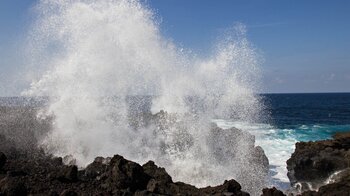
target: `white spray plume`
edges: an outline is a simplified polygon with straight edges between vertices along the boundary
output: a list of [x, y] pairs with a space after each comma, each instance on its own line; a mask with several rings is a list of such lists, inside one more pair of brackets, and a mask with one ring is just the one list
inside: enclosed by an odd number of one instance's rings
[[[260, 112], [261, 106], [259, 99], [254, 93], [258, 86], [259, 70], [257, 54], [246, 39], [244, 25], [236, 25], [231, 32], [219, 42], [212, 56], [202, 59], [190, 54], [185, 53], [161, 35], [159, 26], [152, 11], [137, 0], [54, 0], [41, 0], [36, 7], [37, 18], [30, 33], [28, 47], [31, 63], [36, 65], [40, 69], [30, 88], [22, 94], [29, 96], [50, 96], [50, 104], [40, 112], [40, 117], [54, 116], [53, 128], [42, 141], [42, 145], [49, 152], [59, 156], [71, 155], [76, 158], [79, 165], [83, 166], [90, 162], [97, 156], [110, 156], [117, 153], [135, 161], [144, 162], [150, 159], [155, 160], [157, 164], [164, 166], [175, 179], [202, 186], [220, 184], [224, 180], [230, 178], [241, 178], [244, 184], [252, 183], [255, 179], [244, 179], [242, 167], [250, 167], [241, 163], [220, 164], [213, 159], [214, 153], [210, 148], [210, 120], [217, 117], [226, 118], [233, 117], [242, 120], [254, 120]], [[136, 130], [130, 128], [127, 117], [128, 107], [125, 99], [131, 95], [155, 95], [151, 109], [153, 113], [163, 110], [176, 115], [177, 120], [183, 122], [181, 127], [169, 125], [162, 133], [154, 135], [154, 127], [147, 127]], [[192, 110], [195, 106], [187, 101], [188, 96], [199, 98], [202, 109], [194, 115]], [[243, 141], [240, 150], [245, 150]], [[232, 146], [223, 146], [224, 149]]]

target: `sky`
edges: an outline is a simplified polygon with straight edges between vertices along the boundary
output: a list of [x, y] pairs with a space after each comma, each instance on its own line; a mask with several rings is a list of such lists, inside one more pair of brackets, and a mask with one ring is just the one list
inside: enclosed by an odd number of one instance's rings
[[[143, 0], [154, 11], [161, 22], [161, 30], [163, 34], [182, 47], [190, 49], [199, 54], [203, 54], [212, 49], [212, 46], [223, 31], [237, 23], [241, 23], [247, 26], [247, 36], [250, 41], [263, 57], [262, 68], [262, 93], [292, 93], [315, 92], [350, 92], [350, 1], [346, 0], [222, 0]], [[0, 0], [0, 96], [6, 96], [15, 95], [21, 91], [20, 87], [13, 85], [19, 78], [18, 74], [26, 63], [20, 60], [20, 47], [31, 20], [30, 10], [37, 0]]]

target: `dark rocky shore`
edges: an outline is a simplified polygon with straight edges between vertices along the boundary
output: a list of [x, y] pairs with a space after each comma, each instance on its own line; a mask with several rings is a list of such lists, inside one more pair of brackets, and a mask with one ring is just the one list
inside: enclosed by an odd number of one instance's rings
[[[74, 161], [70, 163], [66, 162], [66, 157], [55, 157], [45, 152], [39, 147], [38, 142], [50, 129], [50, 119], [43, 121], [38, 121], [35, 116], [36, 110], [32, 108], [18, 107], [0, 107], [0, 195], [250, 195], [243, 191], [241, 185], [233, 179], [224, 181], [222, 185], [212, 187], [200, 188], [181, 182], [174, 182], [171, 176], [166, 172], [164, 168], [158, 167], [152, 160], [142, 165], [128, 160], [119, 155], [115, 155], [112, 157], [98, 157], [90, 164], [85, 168], [79, 168], [74, 165]], [[221, 142], [237, 143], [239, 139], [244, 139], [247, 143], [250, 149], [249, 154], [251, 156], [246, 156], [247, 161], [253, 162], [264, 168], [266, 175], [268, 168], [268, 161], [261, 147], [255, 147], [253, 136], [240, 130], [234, 128], [224, 134], [223, 130], [213, 125], [212, 132], [212, 137]], [[139, 119], [134, 115], [131, 122], [132, 127], [148, 126], [149, 123], [155, 123], [161, 129], [170, 124], [162, 122], [171, 118], [163, 111], [155, 115], [142, 114]], [[219, 147], [219, 143], [213, 143], [212, 146], [217, 153], [218, 158], [226, 158], [222, 156], [227, 154], [225, 150]], [[236, 153], [234, 150], [229, 152]]]
[[[64, 165], [62, 157], [57, 157], [49, 156], [39, 149], [33, 149], [21, 150], [17, 149], [13, 142], [8, 140], [4, 136], [0, 136], [0, 171], [0, 195], [68, 195], [170, 195], [235, 195], [243, 196], [249, 194], [241, 190], [240, 184], [233, 179], [226, 181], [221, 185], [213, 187], [200, 188], [181, 182], [174, 182], [171, 177], [164, 168], [158, 167], [152, 160], [141, 166], [137, 163], [127, 160], [121, 156], [117, 155], [108, 158], [98, 157], [84, 169], [80, 170], [74, 165]], [[271, 192], [263, 190], [269, 195], [273, 195]]]
[[[32, 114], [35, 110], [24, 108], [11, 109], [7, 108], [0, 108], [0, 158], [0, 195], [135, 195], [249, 195], [234, 178], [226, 181], [220, 186], [200, 188], [181, 182], [175, 182], [165, 169], [157, 166], [152, 160], [142, 165], [128, 160], [119, 155], [104, 158], [99, 156], [85, 168], [79, 168], [72, 162], [67, 164], [66, 158], [56, 157], [44, 152], [37, 144], [37, 138], [51, 128], [48, 121], [38, 122]], [[288, 175], [294, 188], [289, 194], [300, 195], [350, 195], [350, 133], [339, 133], [331, 140], [312, 142], [300, 142], [296, 144], [296, 150], [288, 161]], [[251, 139], [245, 140], [251, 142], [251, 147], [254, 157], [258, 158], [256, 162], [267, 169], [268, 161], [262, 149], [254, 146], [254, 137], [237, 129], [232, 129], [229, 135], [222, 135], [219, 127], [213, 127], [213, 137], [217, 137], [219, 142], [228, 142], [227, 138], [246, 137]], [[261, 191], [261, 195], [270, 196], [281, 196], [285, 194], [275, 188], [266, 188]], [[157, 120], [165, 114], [158, 113]], [[133, 126], [141, 126], [139, 120]], [[221, 150], [217, 148], [219, 155]], [[150, 120], [154, 118], [149, 115]], [[147, 120], [144, 124], [151, 122]]]
[[[42, 195], [63, 196], [88, 195], [137, 195], [141, 196], [146, 195], [219, 195], [248, 196], [249, 194], [241, 190], [241, 185], [233, 179], [224, 181], [222, 185], [211, 187], [200, 188], [181, 182], [174, 182], [171, 177], [164, 168], [158, 167], [153, 161], [149, 161], [142, 166], [137, 163], [127, 160], [120, 155], [116, 155], [106, 158], [98, 157], [90, 164], [86, 168], [79, 170], [77, 166], [63, 164], [63, 158], [46, 155], [41, 149], [35, 149], [21, 150], [17, 149], [13, 142], [2, 136], [0, 138], [0, 171], [0, 196]], [[280, 191], [274, 188], [261, 190], [262, 195], [271, 196], [280, 196], [285, 195]]]
[[302, 195], [350, 195], [350, 132], [335, 134], [331, 140], [318, 141], [314, 142], [297, 142], [295, 151], [287, 162], [288, 176], [292, 185], [302, 192]]
[[165, 170], [157, 166], [154, 162], [150, 161], [141, 166], [134, 162], [124, 159], [121, 155], [116, 155], [110, 158], [97, 157], [95, 161], [82, 170], [78, 170], [77, 166], [73, 165], [64, 165], [61, 157], [52, 157], [45, 155], [42, 151], [21, 152], [17, 150], [4, 137], [1, 137], [1, 150], [6, 153], [0, 152], [0, 195], [221, 195], [225, 194], [232, 195], [249, 195], [242, 191], [239, 183], [234, 180], [225, 181], [222, 185], [214, 187], [208, 187], [199, 189], [191, 185], [180, 182], [174, 182]]

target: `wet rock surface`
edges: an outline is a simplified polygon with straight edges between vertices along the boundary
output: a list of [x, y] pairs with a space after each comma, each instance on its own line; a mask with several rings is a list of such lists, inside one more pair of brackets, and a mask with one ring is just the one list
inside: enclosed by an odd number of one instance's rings
[[[65, 195], [181, 195], [247, 195], [241, 190], [244, 185], [243, 180], [241, 186], [238, 182], [230, 180], [217, 187], [208, 187], [200, 189], [188, 184], [174, 181], [164, 168], [158, 167], [152, 160], [142, 165], [129, 161], [118, 155], [111, 157], [97, 157], [93, 162], [83, 169], [77, 167], [75, 158], [70, 155], [63, 157], [54, 157], [38, 147], [38, 143], [51, 129], [51, 119], [37, 119], [38, 110], [30, 107], [0, 107], [0, 181], [4, 180], [1, 184], [0, 195], [9, 195], [11, 191], [19, 190], [18, 194]], [[236, 173], [242, 173], [242, 177], [250, 179], [258, 179], [259, 183], [244, 183], [256, 185], [257, 193], [261, 190], [267, 175], [268, 161], [261, 147], [255, 147], [253, 136], [238, 129], [232, 128], [229, 132], [214, 126], [209, 136], [214, 138], [216, 142], [212, 143], [208, 140], [208, 144], [217, 156], [212, 158], [217, 162], [233, 164], [231, 159], [244, 160], [235, 164], [252, 163], [263, 172], [258, 174], [248, 170], [236, 171]], [[155, 127], [154, 134], [162, 134], [171, 126], [179, 130], [174, 139], [181, 138], [174, 142], [180, 151], [187, 151], [193, 146], [194, 138], [184, 130], [185, 126], [177, 121], [175, 115], [162, 111], [153, 115], [149, 113], [134, 114], [130, 116], [130, 126], [136, 130], [148, 126]], [[235, 149], [241, 146], [236, 142], [241, 142], [244, 138], [244, 148], [248, 150], [244, 155]], [[231, 145], [230, 149], [225, 150], [222, 145]], [[170, 146], [161, 146], [164, 151]], [[17, 186], [12, 182], [20, 183]], [[249, 172], [252, 176], [247, 177]], [[258, 178], [255, 176], [263, 176]]]
[[[4, 158], [3, 165], [0, 175], [0, 195], [80, 195], [250, 195], [242, 191], [239, 183], [234, 180], [225, 181], [223, 185], [212, 187], [200, 188], [181, 182], [173, 182], [171, 177], [164, 168], [159, 167], [152, 161], [146, 162], [143, 166], [125, 159], [119, 155], [109, 158], [98, 157], [89, 165], [85, 169], [78, 171], [77, 167], [73, 165], [64, 165], [61, 157], [50, 157], [39, 149], [35, 151], [31, 150], [21, 152], [21, 151], [10, 146], [2, 149], [8, 153], [14, 152], [17, 156], [9, 156], [9, 159]], [[6, 157], [5, 153], [1, 153], [2, 157]], [[2, 142], [7, 142], [2, 136]]]
[[[0, 195], [77, 195], [248, 195], [237, 181], [233, 180], [225, 181], [221, 186], [200, 188], [181, 182], [175, 182], [165, 169], [157, 166], [152, 160], [141, 166], [118, 155], [111, 157], [98, 157], [84, 169], [78, 169], [72, 156], [60, 157], [53, 157], [37, 147], [37, 135], [46, 132], [50, 129], [50, 123], [46, 121], [40, 122], [33, 120], [32, 115], [23, 114], [16, 110], [16, 115], [2, 115], [0, 121], [7, 121], [0, 124]], [[350, 133], [335, 134], [333, 140], [310, 142], [303, 142], [296, 144], [296, 149], [288, 163], [289, 176], [293, 185], [304, 184], [302, 195], [350, 195], [350, 171], [349, 167], [350, 157]], [[246, 147], [252, 156], [243, 158], [258, 165], [265, 174], [268, 169], [268, 161], [262, 149], [254, 145], [254, 137], [248, 134], [233, 128], [230, 132], [223, 132], [221, 128], [213, 127], [211, 137], [215, 138], [215, 142], [209, 143], [217, 156], [216, 159], [223, 162], [231, 162], [225, 158], [239, 155], [234, 145], [241, 141], [236, 138], [244, 138]], [[148, 123], [156, 123], [161, 129], [168, 125], [160, 120], [167, 114], [161, 112], [155, 115], [142, 115], [142, 121], [137, 121], [134, 125], [138, 127], [144, 126]], [[266, 188], [261, 191], [261, 195], [283, 195], [283, 193], [275, 188]], [[226, 152], [219, 144], [233, 144], [232, 148]], [[317, 191], [307, 187], [313, 184], [319, 185]], [[244, 176], [253, 172], [241, 170]], [[8, 112], [7, 108], [0, 108], [2, 112]], [[186, 141], [190, 146], [192, 141]]]
[[267, 188], [263, 189], [262, 193], [263, 192], [262, 196], [286, 196], [283, 192], [279, 190], [274, 187], [272, 188]]
[[[175, 157], [186, 157], [183, 155], [188, 155], [192, 162], [201, 164], [203, 168], [195, 168], [190, 165], [187, 169], [192, 167], [194, 172], [186, 174], [179, 168], [169, 168], [171, 173], [175, 173], [179, 176], [192, 176], [196, 179], [196, 176], [208, 176], [205, 178], [211, 178], [209, 181], [215, 184], [222, 183], [217, 179], [224, 180], [230, 177], [227, 176], [234, 176], [235, 180], [241, 183], [242, 189], [249, 191], [252, 194], [260, 193], [267, 183], [269, 167], [269, 163], [264, 151], [261, 147], [255, 145], [255, 137], [247, 131], [243, 131], [234, 127], [227, 129], [222, 129], [215, 123], [206, 124], [201, 122], [198, 116], [193, 114], [179, 115], [161, 110], [161, 111], [155, 114], [146, 113], [134, 114], [130, 125], [135, 129], [151, 125], [149, 128], [153, 130], [153, 134], [157, 136], [159, 144], [159, 149], [162, 155], [160, 159], [154, 159], [163, 166], [168, 165], [163, 160], [167, 159], [171, 160]], [[196, 180], [198, 184], [206, 184], [204, 181]], [[216, 177], [214, 171], [218, 172]], [[227, 174], [223, 172], [227, 170]]]
[[350, 132], [335, 134], [331, 140], [318, 141], [314, 142], [297, 142], [295, 151], [287, 162], [288, 176], [293, 186], [303, 192], [302, 195], [350, 195], [350, 172], [349, 168], [350, 158]]
[[[0, 172], [0, 195], [60, 195], [64, 196], [83, 195], [248, 195], [248, 193], [243, 192], [239, 183], [234, 180], [225, 181], [222, 185], [214, 187], [199, 188], [182, 182], [173, 182], [171, 177], [164, 168], [159, 167], [152, 161], [147, 162], [142, 166], [134, 162], [130, 161], [119, 155], [116, 155], [111, 158], [98, 157], [89, 165], [84, 169], [80, 170], [74, 165], [63, 165], [62, 158], [46, 155], [42, 150], [21, 152], [12, 149], [11, 153], [15, 151], [22, 156], [10, 156], [7, 159], [1, 158], [3, 166]], [[6, 153], [0, 152], [0, 157], [6, 157]], [[9, 149], [0, 149], [9, 153]], [[6, 142], [2, 136], [2, 142]]]

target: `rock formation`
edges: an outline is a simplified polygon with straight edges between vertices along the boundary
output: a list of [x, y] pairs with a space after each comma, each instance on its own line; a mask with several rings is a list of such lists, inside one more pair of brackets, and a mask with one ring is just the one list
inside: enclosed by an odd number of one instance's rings
[[[180, 182], [174, 182], [164, 168], [158, 167], [152, 160], [142, 166], [134, 162], [124, 159], [121, 155], [116, 155], [111, 158], [106, 158], [98, 157], [89, 165], [84, 169], [78, 171], [77, 167], [73, 165], [64, 165], [61, 158], [46, 156], [42, 151], [37, 153], [14, 157], [7, 159], [1, 159], [5, 161], [2, 169], [0, 172], [0, 195], [29, 195], [27, 194], [40, 195], [225, 195], [249, 195], [241, 190], [240, 184], [234, 180], [225, 181], [222, 185], [214, 187], [198, 188], [191, 185]], [[1, 155], [6, 156], [1, 151]]]
[[[215, 157], [211, 157], [215, 163], [221, 163], [230, 164], [234, 167], [232, 160], [237, 160], [235, 164], [243, 164], [242, 170], [228, 171], [242, 174], [238, 178], [249, 179], [239, 183], [234, 180], [225, 181], [221, 186], [200, 188], [180, 182], [174, 182], [165, 169], [157, 166], [151, 160], [142, 166], [136, 163], [129, 161], [118, 155], [106, 158], [98, 157], [88, 167], [78, 169], [72, 156], [60, 157], [54, 157], [38, 147], [38, 140], [50, 130], [51, 119], [40, 120], [36, 119], [37, 110], [29, 108], [2, 107], [0, 113], [0, 163], [0, 195], [23, 195], [27, 194], [62, 195], [79, 195], [83, 194], [94, 195], [102, 193], [102, 195], [119, 195], [126, 194], [145, 195], [160, 194], [171, 195], [175, 194], [184, 195], [220, 195], [224, 194], [239, 195], [248, 195], [242, 189], [241, 185], [251, 185], [246, 190], [253, 188], [259, 192], [265, 184], [268, 170], [268, 161], [262, 149], [254, 145], [255, 137], [238, 129], [224, 130], [213, 124], [207, 136], [214, 140], [208, 140], [207, 144]], [[141, 127], [152, 125], [157, 128], [154, 134], [162, 134], [169, 126], [173, 126], [178, 130], [184, 130], [177, 132], [183, 136], [188, 133], [172, 114], [162, 111], [154, 115], [146, 113], [131, 116], [130, 125], [136, 130]], [[180, 150], [187, 150], [193, 143], [193, 136], [185, 135], [186, 140], [175, 141]], [[246, 148], [243, 154], [239, 148]], [[257, 181], [260, 183], [249, 183]]]
[[311, 142], [297, 142], [295, 151], [287, 162], [288, 176], [292, 185], [305, 195], [350, 195], [350, 152], [350, 132], [345, 133], [338, 133], [334, 135], [332, 140], [328, 140]]

